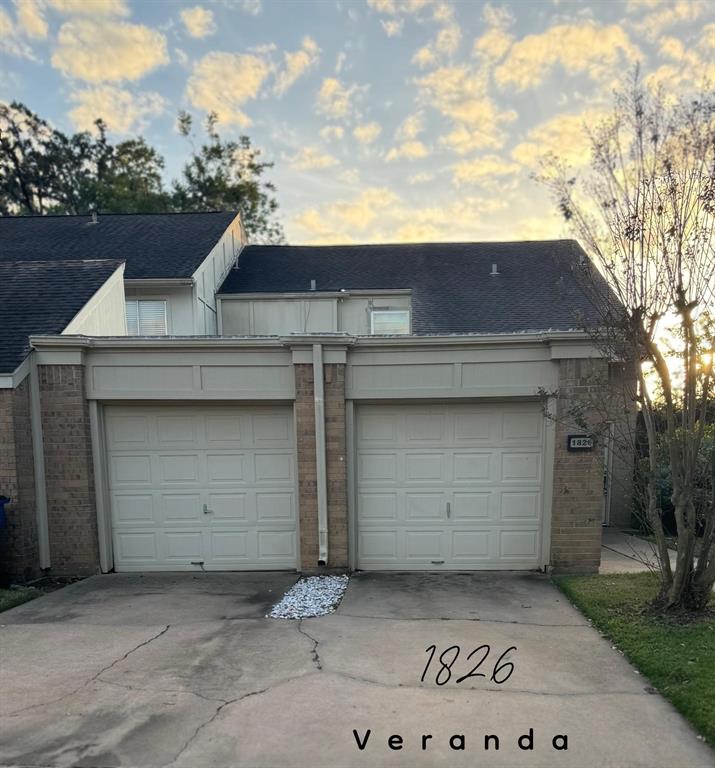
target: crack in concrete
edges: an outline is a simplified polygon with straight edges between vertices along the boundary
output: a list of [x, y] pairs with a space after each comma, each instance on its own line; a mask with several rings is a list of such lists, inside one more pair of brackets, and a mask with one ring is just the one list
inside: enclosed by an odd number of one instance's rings
[[125, 660], [136, 651], [160, 638], [169, 630], [171, 625], [167, 624], [161, 631], [144, 641], [131, 648], [130, 650], [101, 669], [94, 675], [85, 681], [75, 689], [54, 699], [36, 704], [30, 705], [6, 714], [7, 717], [13, 717], [28, 711], [48, 706], [64, 700], [76, 694], [92, 683], [98, 680], [99, 677], [118, 664]]
[[379, 616], [359, 615], [337, 612], [332, 616], [362, 619], [409, 622], [413, 621], [449, 622], [453, 621], [458, 622], [496, 623], [501, 624], [532, 626], [550, 628], [587, 628], [592, 629], [591, 624], [585, 623], [574, 624], [525, 622], [525, 621], [481, 618], [477, 617], [472, 618], [458, 617], [399, 617]]
[[211, 716], [197, 727], [192, 735], [188, 738], [172, 760], [168, 765], [173, 765], [189, 747], [203, 729], [211, 724], [227, 706], [237, 703], [247, 698], [265, 693], [270, 690], [273, 686], [265, 687], [267, 688], [249, 692], [239, 697], [227, 700], [220, 704]]
[[225, 699], [206, 696], [190, 689], [169, 689], [137, 686], [125, 683], [107, 680], [100, 677], [95, 681], [103, 684], [122, 688], [127, 690], [140, 692], [155, 693], [184, 694], [194, 696], [211, 703], [226, 703]]
[[312, 661], [315, 667], [319, 670], [323, 670], [322, 664], [318, 650], [319, 641], [303, 629], [303, 619], [300, 619], [297, 625], [297, 631], [314, 643], [311, 651]]

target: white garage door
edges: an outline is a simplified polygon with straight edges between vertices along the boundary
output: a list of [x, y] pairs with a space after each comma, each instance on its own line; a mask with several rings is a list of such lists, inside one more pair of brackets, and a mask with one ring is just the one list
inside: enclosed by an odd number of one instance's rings
[[275, 569], [297, 567], [296, 525], [295, 460], [292, 407], [288, 406], [239, 407], [184, 405], [180, 406], [109, 406], [105, 412], [109, 483], [115, 568], [119, 571]]
[[543, 469], [544, 417], [537, 404], [490, 405], [445, 404], [441, 405], [397, 405], [361, 406], [357, 413], [358, 567], [365, 569], [459, 569], [534, 568], [539, 566], [543, 510]]

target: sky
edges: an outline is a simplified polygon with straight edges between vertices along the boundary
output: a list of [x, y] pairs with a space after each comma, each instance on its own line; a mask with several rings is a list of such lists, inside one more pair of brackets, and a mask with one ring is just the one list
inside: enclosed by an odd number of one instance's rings
[[187, 3], [150, 0], [0, 0], [0, 101], [19, 100], [64, 131], [91, 129], [95, 118], [102, 116], [116, 139], [141, 134], [165, 156], [167, 181], [177, 175], [190, 148], [176, 130], [176, 113], [187, 109], [199, 123], [211, 110], [219, 114], [219, 133], [228, 139], [245, 133], [274, 166], [266, 175], [276, 186], [281, 220], [289, 243], [511, 240], [569, 236], [546, 190], [531, 179], [541, 156], [553, 151], [579, 170], [589, 160], [584, 125], [594, 125], [611, 108], [613, 89], [638, 62], [646, 79], [676, 93], [707, 76], [715, 83], [715, 3], [704, 0], [612, 0], [608, 2], [397, 0], [201, 0]]

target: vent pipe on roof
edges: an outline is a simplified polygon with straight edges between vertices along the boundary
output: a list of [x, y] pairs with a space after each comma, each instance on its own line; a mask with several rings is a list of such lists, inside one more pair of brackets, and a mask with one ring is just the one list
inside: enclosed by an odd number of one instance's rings
[[97, 224], [98, 222], [98, 218], [96, 210], [92, 209], [94, 210], [91, 210], [91, 224]]
[[491, 276], [497, 276], [500, 274], [497, 269], [497, 265], [496, 263], [492, 263], [492, 269], [490, 275]]
[[310, 290], [312, 291], [316, 291], [317, 288], [315, 279], [311, 279], [310, 284]]

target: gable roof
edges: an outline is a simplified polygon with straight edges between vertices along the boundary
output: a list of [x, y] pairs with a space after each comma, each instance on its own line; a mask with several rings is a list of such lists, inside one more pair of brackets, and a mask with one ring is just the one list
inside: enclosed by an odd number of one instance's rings
[[90, 216], [34, 216], [0, 217], [0, 261], [49, 261], [115, 259], [126, 261], [125, 279], [166, 279], [191, 277], [237, 215], [235, 212], [200, 212], [195, 213], [147, 214], [99, 214], [97, 223], [93, 224]]
[[15, 261], [0, 260], [0, 353], [0, 373], [12, 373], [19, 365], [30, 351], [29, 336], [38, 334], [59, 334], [123, 262], [117, 260]]
[[[585, 253], [574, 239], [549, 241], [335, 246], [249, 246], [243, 249], [236, 268], [230, 272], [219, 291], [223, 294], [310, 291], [311, 281], [316, 280], [316, 291], [412, 289], [412, 327], [415, 334], [507, 333], [549, 330], [572, 330], [599, 319], [587, 289], [593, 278], [584, 279], [583, 259], [590, 265]], [[597, 276], [601, 293], [608, 295], [606, 284]], [[490, 276], [493, 262], [497, 265], [499, 276]]]

